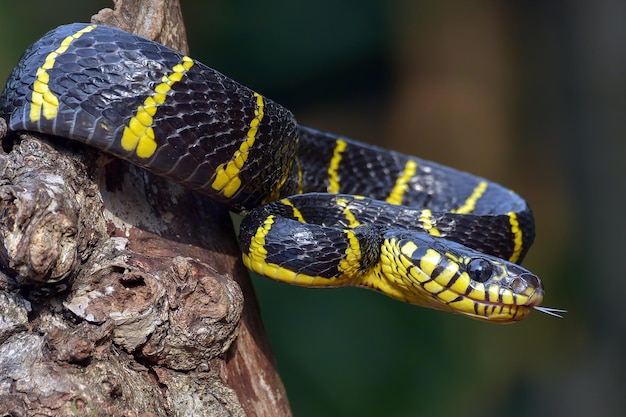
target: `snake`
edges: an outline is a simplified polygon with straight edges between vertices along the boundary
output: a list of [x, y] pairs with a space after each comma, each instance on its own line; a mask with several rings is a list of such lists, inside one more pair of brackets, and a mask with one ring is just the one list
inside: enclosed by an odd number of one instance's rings
[[274, 280], [310, 287], [367, 287], [404, 302], [497, 323], [515, 323], [536, 309], [556, 316], [559, 310], [540, 306], [545, 293], [540, 278], [520, 265], [535, 237], [533, 217], [528, 204], [518, 194], [494, 182], [452, 168], [301, 125], [288, 109], [196, 60], [160, 44], [116, 28], [95, 24], [73, 23], [51, 30], [27, 49], [11, 73], [0, 96], [0, 116], [6, 120], [9, 132], [34, 132], [72, 139], [127, 161], [213, 199], [227, 209], [244, 215], [238, 235], [244, 265], [251, 271]]

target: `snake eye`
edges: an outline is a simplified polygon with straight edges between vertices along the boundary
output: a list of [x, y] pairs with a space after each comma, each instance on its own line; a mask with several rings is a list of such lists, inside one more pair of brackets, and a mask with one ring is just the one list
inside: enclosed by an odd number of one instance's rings
[[482, 258], [475, 258], [470, 261], [467, 266], [467, 271], [471, 279], [476, 281], [482, 283], [486, 282], [492, 276], [493, 268], [492, 264], [488, 261]]

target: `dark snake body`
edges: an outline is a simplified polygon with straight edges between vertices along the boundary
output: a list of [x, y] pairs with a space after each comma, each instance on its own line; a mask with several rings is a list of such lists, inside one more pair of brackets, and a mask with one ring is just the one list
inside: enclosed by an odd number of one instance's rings
[[[233, 211], [248, 213], [241, 226], [240, 243], [247, 267], [275, 279], [310, 286], [366, 286], [411, 303], [467, 314], [473, 317], [506, 322], [521, 319], [542, 300], [543, 292], [539, 279], [519, 266], [534, 238], [534, 221], [526, 202], [516, 194], [492, 182], [447, 167], [299, 125], [289, 110], [206, 66], [164, 46], [114, 28], [73, 23], [51, 31], [25, 51], [0, 96], [0, 116], [6, 118], [10, 131], [33, 131], [73, 139], [98, 148], [207, 195]], [[405, 276], [390, 278], [397, 271]]]

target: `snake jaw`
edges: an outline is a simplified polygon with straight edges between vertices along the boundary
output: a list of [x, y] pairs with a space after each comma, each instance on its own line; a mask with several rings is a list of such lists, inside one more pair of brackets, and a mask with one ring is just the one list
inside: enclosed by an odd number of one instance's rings
[[[544, 291], [542, 284], [539, 278], [518, 265], [498, 260], [490, 260], [499, 271], [484, 283], [487, 288], [485, 298], [476, 298], [472, 300], [474, 304], [473, 311], [470, 316], [477, 319], [501, 323], [511, 323], [519, 321], [524, 318], [543, 301]], [[473, 285], [479, 286], [480, 282]]]
[[[394, 262], [399, 266], [390, 269], [395, 275], [388, 274], [386, 280], [398, 288], [394, 293], [378, 288], [389, 295], [412, 292], [410, 296], [404, 296], [404, 301], [415, 304], [440, 310], [453, 312], [481, 320], [502, 323], [510, 323], [518, 321], [527, 316], [533, 308], [542, 303], [544, 292], [540, 279], [519, 265], [475, 251], [454, 242], [443, 242], [437, 238], [405, 234], [402, 238], [388, 240], [386, 244], [388, 253], [386, 263]], [[395, 271], [402, 272], [405, 276], [401, 276]]]

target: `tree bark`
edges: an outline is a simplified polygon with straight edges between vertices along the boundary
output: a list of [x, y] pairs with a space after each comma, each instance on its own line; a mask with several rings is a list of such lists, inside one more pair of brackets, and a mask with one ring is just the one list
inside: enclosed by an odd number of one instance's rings
[[[58, 138], [27, 134], [5, 137], [6, 125], [0, 118], [0, 133], [6, 153], [0, 156], [0, 350], [0, 411], [3, 415], [226, 416], [291, 416], [289, 405], [269, 347], [248, 275], [242, 264], [228, 212], [214, 202], [124, 162]], [[177, 1], [117, 1], [115, 10], [102, 10], [92, 22], [117, 26], [187, 52], [182, 15]]]

